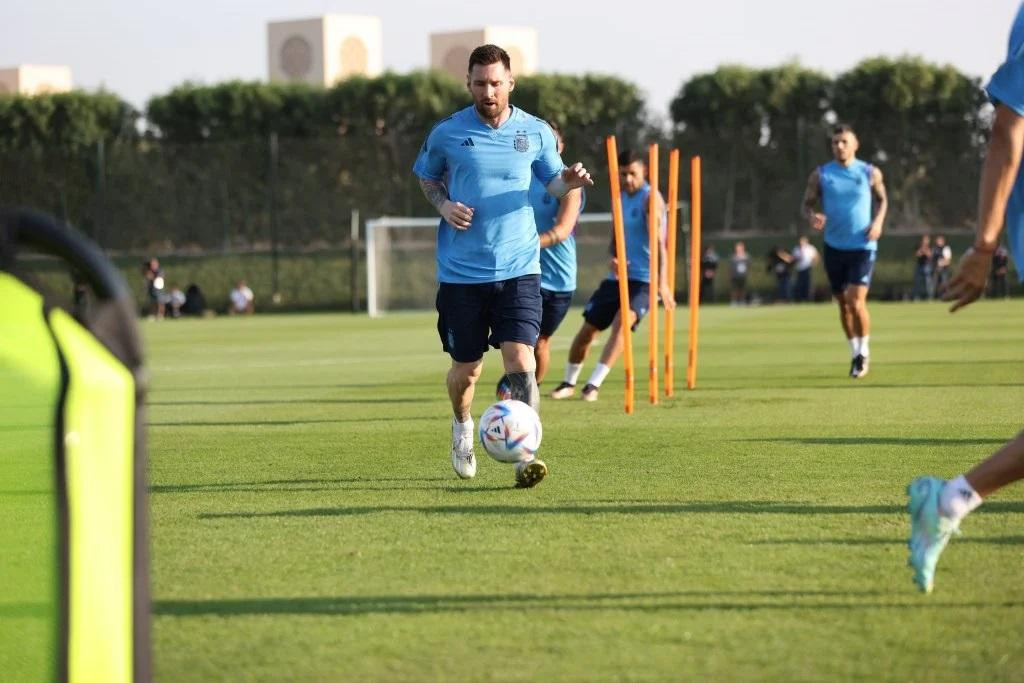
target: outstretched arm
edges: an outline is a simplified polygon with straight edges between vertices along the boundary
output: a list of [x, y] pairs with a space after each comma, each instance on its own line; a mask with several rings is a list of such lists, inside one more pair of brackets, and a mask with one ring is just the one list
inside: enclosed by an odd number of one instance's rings
[[571, 166], [563, 169], [561, 173], [549, 182], [546, 188], [549, 193], [554, 196], [560, 198], [567, 194], [571, 190], [588, 186], [593, 186], [594, 182], [589, 172], [583, 167], [582, 163], [578, 162]]
[[873, 220], [868, 229], [868, 240], [871, 241], [877, 240], [881, 235], [884, 221], [887, 211], [888, 205], [887, 193], [884, 185], [882, 173], [877, 167], [872, 168], [871, 187], [873, 195], [877, 203], [877, 209]]
[[452, 202], [448, 197], [447, 189], [443, 182], [425, 179], [421, 178], [419, 182], [425, 197], [438, 211], [441, 216], [454, 228], [464, 230], [470, 227], [474, 210], [458, 202]]
[[975, 301], [984, 291], [992, 264], [992, 256], [996, 248], [1005, 217], [1006, 205], [1019, 171], [1024, 150], [1024, 118], [1004, 105], [997, 105], [988, 151], [983, 166], [979, 192], [978, 223], [974, 246], [965, 253], [956, 272], [943, 293], [943, 300], [954, 302], [949, 310], [953, 312]]
[[821, 230], [825, 227], [826, 218], [824, 214], [817, 211], [820, 196], [820, 180], [818, 171], [816, 168], [809, 176], [802, 204], [802, 212], [808, 221], [809, 226], [813, 229], [817, 230]]
[[559, 200], [559, 209], [553, 227], [540, 235], [540, 248], [547, 248], [564, 241], [571, 235], [575, 227], [582, 203], [582, 191], [577, 189], [570, 191]]

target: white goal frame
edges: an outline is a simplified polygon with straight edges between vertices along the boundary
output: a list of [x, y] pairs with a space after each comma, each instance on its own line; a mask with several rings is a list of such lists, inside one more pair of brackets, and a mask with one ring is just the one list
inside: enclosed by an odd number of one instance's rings
[[[377, 272], [377, 231], [381, 229], [426, 228], [439, 226], [440, 217], [432, 218], [419, 218], [384, 216], [378, 218], [367, 220], [365, 225], [366, 279], [367, 312], [370, 317], [380, 317], [382, 313], [378, 301]], [[611, 223], [612, 217], [611, 213], [582, 213], [577, 220], [581, 224], [592, 223]]]

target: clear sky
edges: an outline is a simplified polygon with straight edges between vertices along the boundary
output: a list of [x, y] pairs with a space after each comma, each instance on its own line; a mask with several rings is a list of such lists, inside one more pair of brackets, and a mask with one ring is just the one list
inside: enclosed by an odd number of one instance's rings
[[638, 84], [646, 93], [652, 111], [667, 116], [668, 104], [686, 78], [726, 62], [768, 67], [792, 59], [833, 75], [872, 55], [918, 55], [935, 62], [952, 64], [965, 73], [987, 78], [1004, 58], [1009, 26], [1020, 0], [855, 0], [839, 10], [833, 0], [666, 0], [660, 3], [553, 0], [520, 0], [506, 3], [451, 0], [296, 0], [282, 1], [169, 0], [0, 0], [0, 67], [21, 64], [66, 64], [72, 67], [76, 87], [94, 89], [103, 86], [140, 107], [151, 97], [187, 80], [210, 83], [231, 79], [261, 80], [266, 78], [266, 21], [305, 18], [331, 12], [378, 15], [382, 20], [384, 67], [401, 72], [427, 66], [429, 33], [498, 24], [535, 26], [539, 32], [541, 69], [546, 72], [615, 74]]

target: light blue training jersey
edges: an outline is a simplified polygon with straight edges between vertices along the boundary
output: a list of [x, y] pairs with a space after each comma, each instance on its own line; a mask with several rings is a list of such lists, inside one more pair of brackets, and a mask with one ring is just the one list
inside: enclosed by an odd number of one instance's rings
[[474, 210], [471, 228], [458, 231], [441, 218], [437, 236], [437, 276], [439, 282], [468, 284], [495, 282], [540, 272], [539, 243], [529, 196], [530, 181], [534, 176], [545, 186], [564, 169], [553, 133], [546, 122], [512, 106], [509, 120], [495, 130], [482, 122], [471, 105], [442, 121], [430, 132], [413, 167], [413, 172], [422, 179], [445, 182], [450, 200], [460, 202]]
[[[1014, 19], [1010, 34], [1006, 61], [998, 68], [988, 84], [986, 90], [989, 97], [995, 104], [1002, 104], [1021, 116], [1024, 116], [1024, 5], [1023, 3]], [[1024, 283], [1024, 166], [1019, 171], [1007, 203], [1005, 220], [1009, 247], [1020, 279]]]
[[[577, 253], [574, 228], [571, 234], [562, 242], [540, 250], [541, 288], [555, 292], [573, 292], [577, 286]], [[534, 211], [535, 222], [538, 235], [548, 231], [554, 226], [560, 206], [560, 201], [548, 192], [545, 185], [534, 177], [530, 185], [529, 199]], [[584, 191], [580, 208], [580, 214], [586, 202], [586, 195]]]
[[834, 160], [818, 168], [823, 211], [827, 219], [824, 230], [824, 242], [833, 249], [877, 251], [877, 241], [869, 241], [867, 235], [872, 219], [872, 204], [871, 179], [873, 168], [870, 164], [856, 159], [847, 167]]
[[[627, 263], [627, 279], [649, 282], [650, 274], [650, 243], [648, 221], [649, 198], [651, 190], [649, 183], [645, 182], [641, 188], [632, 195], [621, 190], [621, 196]], [[666, 235], [667, 217], [663, 212], [659, 239], [664, 242]], [[613, 272], [608, 276], [608, 280], [617, 280], [617, 273]]]

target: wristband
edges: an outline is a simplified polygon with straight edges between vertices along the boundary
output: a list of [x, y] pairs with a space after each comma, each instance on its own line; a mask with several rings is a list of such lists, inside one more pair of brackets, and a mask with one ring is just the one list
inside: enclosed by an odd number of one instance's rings
[[977, 241], [972, 245], [973, 251], [981, 253], [989, 254], [993, 254], [997, 247], [996, 246], [988, 247], [980, 245]]

